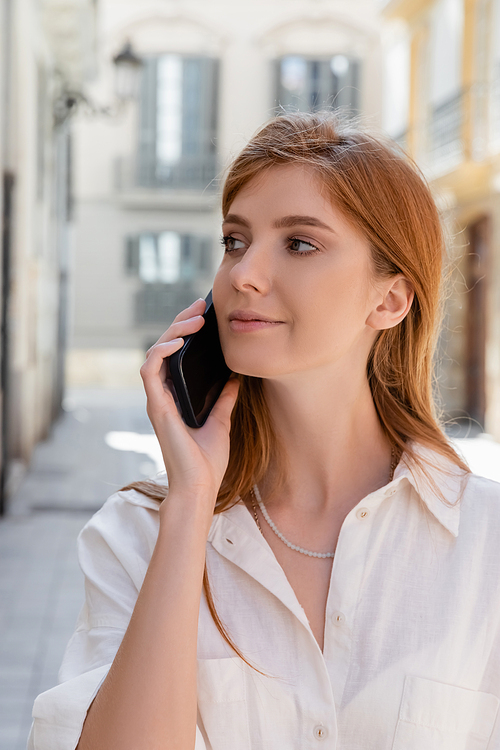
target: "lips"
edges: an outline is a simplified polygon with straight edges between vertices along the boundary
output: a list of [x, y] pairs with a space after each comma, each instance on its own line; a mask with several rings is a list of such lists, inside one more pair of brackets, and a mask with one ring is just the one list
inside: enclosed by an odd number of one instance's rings
[[235, 310], [229, 316], [229, 328], [234, 333], [252, 332], [272, 329], [284, 323], [283, 321], [274, 319], [257, 312], [249, 310]]
[[250, 310], [250, 311], [237, 310], [232, 312], [229, 316], [229, 320], [231, 321], [235, 320], [247, 322], [249, 321], [269, 323], [282, 323], [283, 321], [276, 320], [268, 317], [256, 312]]

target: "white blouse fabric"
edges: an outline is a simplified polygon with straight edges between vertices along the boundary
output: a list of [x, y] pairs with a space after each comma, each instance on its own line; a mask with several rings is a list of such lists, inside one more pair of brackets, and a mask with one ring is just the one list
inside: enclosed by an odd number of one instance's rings
[[[323, 653], [316, 642], [304, 612], [275, 557], [243, 502], [214, 518], [207, 544], [207, 563], [217, 609], [227, 629], [244, 654], [265, 676], [250, 668], [224, 643], [202, 598], [198, 645], [198, 724], [195, 750], [500, 750], [500, 484], [471, 474], [466, 480], [457, 469], [420, 447], [420, 452], [441, 462], [432, 477], [451, 506], [444, 503], [419, 473], [412, 474], [401, 461], [390, 484], [366, 496], [345, 518], [338, 541], [327, 602]], [[86, 713], [108, 671], [125, 632], [158, 535], [158, 504], [133, 490], [114, 494], [86, 525], [79, 537], [79, 558], [85, 577], [86, 599], [60, 671], [61, 684], [37, 697], [28, 750], [75, 750]]]

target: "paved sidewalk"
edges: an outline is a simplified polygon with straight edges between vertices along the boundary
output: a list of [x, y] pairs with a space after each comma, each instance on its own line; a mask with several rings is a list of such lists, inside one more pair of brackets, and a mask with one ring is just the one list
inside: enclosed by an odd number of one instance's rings
[[65, 646], [73, 630], [83, 599], [83, 579], [77, 563], [76, 538], [83, 525], [111, 493], [133, 480], [156, 475], [161, 461], [157, 444], [145, 412], [145, 400], [141, 391], [107, 391], [77, 390], [69, 393], [65, 401], [66, 411], [54, 427], [52, 436], [37, 447], [29, 471], [11, 502], [9, 515], [0, 523], [0, 750], [25, 750], [30, 726], [33, 701], [37, 694], [57, 684], [57, 675]]

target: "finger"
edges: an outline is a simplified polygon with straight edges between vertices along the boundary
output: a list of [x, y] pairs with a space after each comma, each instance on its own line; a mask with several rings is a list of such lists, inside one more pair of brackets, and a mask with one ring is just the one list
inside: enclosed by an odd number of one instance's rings
[[204, 299], [199, 298], [188, 307], [183, 310], [175, 317], [173, 323], [178, 322], [182, 320], [186, 320], [196, 314], [201, 314], [204, 312], [206, 304]]
[[165, 334], [159, 339], [159, 343], [163, 343], [163, 340], [169, 340], [178, 336], [187, 335], [187, 332], [191, 333], [195, 332], [201, 328], [205, 321], [204, 317], [201, 315], [196, 315], [190, 318], [173, 323]]
[[142, 366], [140, 370], [148, 400], [151, 400], [154, 409], [163, 408], [165, 405], [166, 394], [169, 394], [173, 404], [173, 399], [163, 377], [161, 375], [164, 370], [164, 363], [166, 358], [170, 356], [182, 346], [184, 342], [182, 337], [162, 344], [159, 344], [152, 348], [151, 353]]
[[237, 399], [239, 388], [239, 380], [235, 378], [231, 378], [226, 384], [213, 409], [209, 418], [214, 418], [220, 420], [225, 426], [229, 423], [231, 415]]
[[[200, 315], [204, 312], [206, 304], [204, 298], [199, 298], [188, 307], [181, 311], [174, 319], [172, 325], [183, 320], [187, 320], [196, 315]], [[164, 337], [168, 334], [171, 327], [160, 337], [156, 343], [161, 343], [164, 341], [169, 339]]]
[[168, 342], [177, 338], [186, 336], [195, 333], [203, 327], [204, 323], [204, 319], [202, 315], [196, 315], [186, 320], [173, 323], [169, 328], [146, 353], [146, 358], [148, 358], [155, 346]]
[[155, 374], [157, 375], [165, 359], [170, 356], [176, 351], [182, 347], [184, 340], [182, 337], [178, 337], [167, 342], [156, 344], [150, 349], [150, 354], [143, 364], [140, 371], [142, 375], [150, 376]]

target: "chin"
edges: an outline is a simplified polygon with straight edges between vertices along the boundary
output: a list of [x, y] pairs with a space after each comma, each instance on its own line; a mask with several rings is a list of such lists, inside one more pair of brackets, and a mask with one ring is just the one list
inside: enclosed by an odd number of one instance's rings
[[262, 378], [266, 378], [275, 377], [283, 373], [281, 368], [277, 367], [276, 357], [270, 357], [268, 363], [265, 356], [253, 357], [239, 355], [234, 352], [230, 353], [225, 351], [224, 356], [226, 362], [229, 368], [235, 373], [251, 377]]

